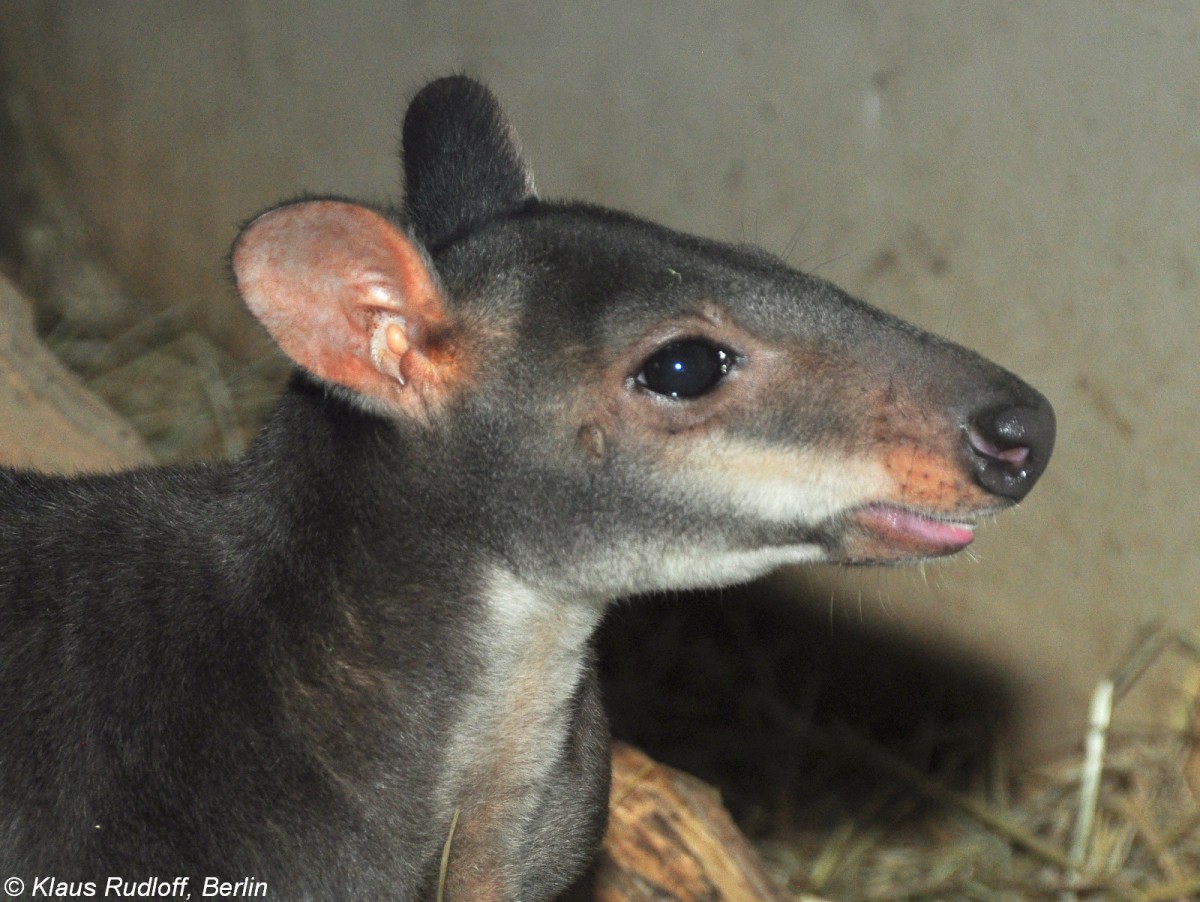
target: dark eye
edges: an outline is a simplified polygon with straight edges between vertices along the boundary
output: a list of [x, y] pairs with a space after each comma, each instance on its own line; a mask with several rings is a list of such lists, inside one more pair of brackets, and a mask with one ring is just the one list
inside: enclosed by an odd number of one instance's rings
[[695, 398], [711, 391], [729, 371], [734, 361], [731, 353], [703, 339], [685, 339], [665, 345], [646, 360], [636, 377], [638, 384], [655, 393], [677, 399]]

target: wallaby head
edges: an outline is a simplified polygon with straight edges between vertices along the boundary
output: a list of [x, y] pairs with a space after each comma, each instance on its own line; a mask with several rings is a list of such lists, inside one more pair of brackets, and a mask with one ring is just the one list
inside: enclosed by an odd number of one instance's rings
[[1054, 414], [1039, 393], [979, 356], [913, 328], [760, 251], [687, 236], [618, 212], [540, 199], [514, 132], [488, 90], [456, 76], [429, 84], [411, 103], [404, 129], [405, 209], [383, 210], [335, 199], [310, 199], [271, 209], [247, 225], [233, 246], [232, 269], [245, 304], [300, 369], [246, 457], [227, 464], [65, 480], [0, 469], [0, 863], [18, 876], [105, 882], [106, 877], [262, 879], [273, 898], [432, 898], [447, 845], [446, 899], [542, 901], [581, 883], [605, 827], [609, 758], [591, 641], [607, 601], [643, 591], [729, 584], [796, 561], [897, 562], [953, 553], [970, 543], [976, 522], [1022, 498], [1044, 470], [1054, 440]]
[[452, 77], [429, 85], [412, 103], [404, 130], [407, 220], [339, 201], [315, 200], [278, 208], [254, 221], [238, 239], [233, 258], [238, 285], [249, 307], [295, 361], [362, 408], [395, 422], [399, 442], [414, 436], [439, 460], [439, 501], [469, 516], [461, 525], [495, 561], [542, 590], [607, 598], [648, 590], [726, 584], [801, 561], [891, 562], [951, 553], [970, 543], [976, 522], [1022, 498], [1044, 469], [1054, 440], [1054, 414], [1044, 398], [1013, 376], [972, 353], [892, 318], [760, 251], [692, 238], [608, 209], [540, 201], [512, 127], [486, 88]]

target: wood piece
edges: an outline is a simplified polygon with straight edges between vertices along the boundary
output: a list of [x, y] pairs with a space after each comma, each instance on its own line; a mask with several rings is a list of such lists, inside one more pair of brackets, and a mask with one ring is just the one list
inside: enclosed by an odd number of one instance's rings
[[36, 468], [47, 472], [64, 473], [112, 470], [152, 462], [152, 456], [133, 428], [90, 392], [78, 378], [59, 363], [35, 335], [29, 304], [8, 281], [0, 277], [0, 464]]
[[780, 902], [794, 898], [773, 884], [764, 871], [755, 851], [733, 822], [715, 789], [695, 778], [658, 763], [626, 744], [614, 743], [609, 829], [599, 859], [595, 897], [598, 902], [647, 902], [651, 900], [748, 900]]

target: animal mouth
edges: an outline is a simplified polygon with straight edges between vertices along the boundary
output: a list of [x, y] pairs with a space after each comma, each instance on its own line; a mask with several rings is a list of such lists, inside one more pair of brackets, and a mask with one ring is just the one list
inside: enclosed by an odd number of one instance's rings
[[973, 518], [941, 516], [886, 502], [876, 502], [857, 509], [849, 515], [844, 551], [849, 561], [860, 562], [900, 561], [949, 555], [965, 549], [974, 539], [976, 523]]

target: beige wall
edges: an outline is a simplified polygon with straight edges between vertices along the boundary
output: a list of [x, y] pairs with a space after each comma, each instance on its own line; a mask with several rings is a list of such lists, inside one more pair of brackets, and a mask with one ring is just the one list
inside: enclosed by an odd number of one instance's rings
[[[863, 619], [1005, 667], [1024, 694], [1023, 735], [1043, 746], [1076, 739], [1091, 686], [1142, 623], [1156, 616], [1182, 628], [1200, 627], [1200, 558], [1195, 551], [1199, 372], [1191, 353], [1200, 328], [1200, 20], [1192, 3], [739, 2], [480, 3], [386, 2], [272, 3], [0, 1], [0, 38], [6, 61], [34, 97], [53, 141], [73, 170], [101, 244], [139, 293], [202, 305], [211, 326], [230, 337], [235, 308], [223, 286], [222, 257], [238, 223], [272, 201], [307, 190], [383, 198], [398, 194], [394, 149], [404, 99], [425, 77], [461, 67], [488, 78], [510, 107], [547, 194], [586, 197], [719, 238], [754, 240], [888, 308], [978, 349], [1027, 377], [1055, 402], [1061, 419], [1058, 458], [1029, 503], [980, 537], [976, 562], [950, 563], [926, 581], [907, 573], [818, 577], [845, 588], [852, 608], [864, 587]], [[1165, 713], [1175, 678], [1161, 667], [1143, 687], [1141, 715]]]

